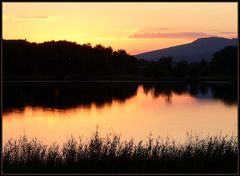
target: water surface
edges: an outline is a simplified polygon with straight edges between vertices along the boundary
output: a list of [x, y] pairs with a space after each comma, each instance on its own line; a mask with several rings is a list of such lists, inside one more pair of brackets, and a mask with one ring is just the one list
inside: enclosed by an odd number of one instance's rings
[[150, 133], [155, 137], [160, 136], [164, 138], [167, 136], [181, 142], [185, 140], [186, 136], [186, 132], [191, 132], [206, 135], [213, 135], [219, 133], [231, 135], [237, 135], [237, 90], [236, 85], [230, 84], [202, 84], [190, 85], [188, 84], [156, 83], [141, 84], [135, 83], [52, 83], [8, 83], [3, 86], [3, 143], [10, 138], [17, 138], [21, 135], [25, 134], [30, 137], [36, 137], [48, 144], [53, 142], [62, 143], [71, 135], [76, 137], [81, 136], [85, 138], [93, 134], [97, 126], [104, 137], [107, 132], [114, 132], [121, 135], [122, 139], [128, 139], [132, 138], [136, 141], [142, 140], [146, 140]]

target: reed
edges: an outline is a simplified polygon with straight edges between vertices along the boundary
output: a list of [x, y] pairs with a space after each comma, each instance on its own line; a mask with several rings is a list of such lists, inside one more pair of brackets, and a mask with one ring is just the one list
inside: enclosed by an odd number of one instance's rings
[[155, 139], [150, 136], [146, 142], [141, 141], [137, 143], [132, 139], [128, 141], [122, 141], [119, 134], [108, 133], [105, 137], [101, 137], [97, 130], [89, 140], [84, 142], [81, 139], [77, 140], [72, 136], [62, 145], [54, 143], [50, 146], [45, 145], [36, 138], [30, 139], [26, 136], [22, 136], [18, 139], [11, 139], [6, 142], [3, 147], [2, 159], [3, 163], [3, 172], [6, 173], [237, 173], [238, 165], [238, 148], [237, 137], [223, 136], [221, 135], [201, 137], [197, 135], [187, 134], [187, 140], [183, 143], [177, 145], [175, 141], [168, 138], [162, 139], [159, 138]]

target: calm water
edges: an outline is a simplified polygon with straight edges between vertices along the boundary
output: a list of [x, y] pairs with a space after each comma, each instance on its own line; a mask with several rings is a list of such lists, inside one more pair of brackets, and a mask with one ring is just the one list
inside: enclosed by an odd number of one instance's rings
[[123, 83], [18, 83], [6, 83], [3, 88], [3, 116], [2, 120], [3, 126], [3, 143], [10, 138], [16, 138], [24, 134], [30, 137], [36, 137], [48, 144], [54, 142], [61, 143], [72, 135], [76, 137], [81, 136], [85, 139], [95, 131], [97, 126], [104, 137], [107, 132], [114, 132], [121, 135], [122, 139], [130, 139], [131, 137], [136, 141], [141, 140], [146, 140], [150, 133], [155, 137], [169, 137], [180, 141], [184, 141], [187, 132], [191, 132], [206, 135], [213, 135], [221, 131], [222, 134], [237, 135], [237, 90], [236, 85], [230, 84], [200, 84], [196, 85], [159, 83], [151, 84]]

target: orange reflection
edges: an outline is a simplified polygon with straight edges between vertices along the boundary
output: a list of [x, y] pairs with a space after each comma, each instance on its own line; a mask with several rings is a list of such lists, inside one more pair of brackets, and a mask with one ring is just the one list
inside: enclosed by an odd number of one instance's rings
[[63, 111], [46, 109], [38, 107], [25, 107], [24, 112], [12, 112], [3, 115], [3, 143], [11, 137], [16, 138], [24, 133], [30, 137], [36, 137], [48, 144], [55, 142], [61, 143], [72, 135], [76, 137], [80, 136], [87, 137], [99, 126], [100, 132], [104, 135], [108, 132], [112, 132], [121, 133], [122, 139], [130, 139], [132, 136], [136, 141], [141, 140], [145, 140], [150, 133], [155, 137], [160, 136], [164, 137], [168, 136], [182, 142], [186, 136], [186, 132], [200, 132], [214, 134], [221, 130], [223, 134], [237, 134], [237, 110], [236, 106], [225, 106], [222, 102], [211, 100], [199, 100], [187, 94], [178, 95], [174, 93], [171, 96], [171, 104], [167, 103], [164, 96], [160, 96], [155, 98], [150, 94], [145, 94], [142, 87], [139, 87], [136, 96], [126, 101], [126, 103], [119, 103], [115, 101], [109, 106], [98, 107], [93, 104], [88, 108], [79, 107], [65, 110]]

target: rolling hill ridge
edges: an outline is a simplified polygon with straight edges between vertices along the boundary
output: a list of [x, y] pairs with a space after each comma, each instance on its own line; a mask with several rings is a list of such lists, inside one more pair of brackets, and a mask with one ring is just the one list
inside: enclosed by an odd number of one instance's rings
[[229, 45], [236, 46], [238, 42], [238, 39], [230, 39], [219, 37], [211, 37], [207, 38], [200, 38], [190, 43], [171, 47], [157, 50], [143, 53], [135, 55], [136, 58], [140, 59], [144, 59], [152, 61], [156, 61], [162, 57], [172, 56], [174, 61], [185, 60], [190, 63], [195, 62], [197, 62], [204, 58], [208, 61], [210, 61], [212, 57], [212, 53], [213, 54], [218, 51]]

